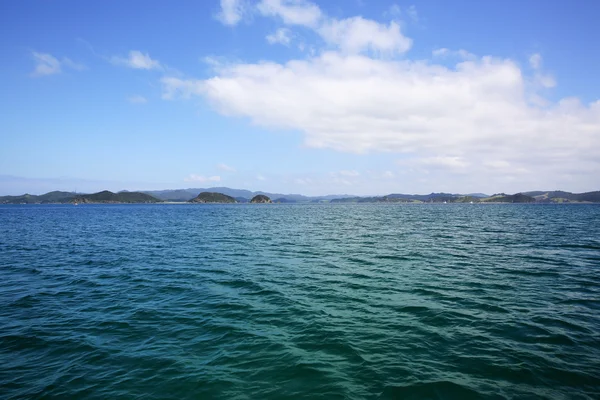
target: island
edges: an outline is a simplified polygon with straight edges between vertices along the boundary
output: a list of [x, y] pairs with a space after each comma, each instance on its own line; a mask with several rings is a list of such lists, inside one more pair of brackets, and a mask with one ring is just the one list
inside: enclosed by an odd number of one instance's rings
[[180, 203], [184, 204], [195, 203], [252, 203], [256, 204], [283, 203], [294, 203], [315, 204], [327, 203], [338, 204], [351, 203], [407, 204], [440, 203], [495, 204], [518, 203], [541, 204], [571, 204], [600, 203], [600, 191], [573, 193], [559, 190], [553, 191], [532, 191], [513, 194], [499, 193], [489, 195], [482, 193], [467, 193], [463, 194], [438, 192], [423, 194], [392, 193], [381, 196], [356, 196], [348, 195], [306, 196], [295, 194], [284, 195], [275, 193], [255, 192], [239, 189], [232, 189], [224, 187], [212, 187], [214, 188], [182, 189], [158, 191], [125, 191], [113, 192], [106, 190], [91, 194], [74, 192], [54, 191], [39, 195], [29, 194], [0, 196], [0, 204], [131, 204], [158, 203], [167, 204]]
[[251, 199], [250, 203], [264, 203], [262, 204], [268, 203], [272, 203], [272, 201], [269, 197], [265, 195], [260, 194], [255, 196]]
[[113, 204], [122, 203], [159, 203], [161, 201], [150, 195], [138, 192], [122, 192], [116, 193], [107, 190], [96, 193], [85, 195], [77, 195], [69, 202], [82, 204], [97, 203], [109, 203]]
[[230, 196], [221, 193], [211, 192], [201, 192], [199, 195], [188, 201], [191, 203], [211, 204], [230, 203], [237, 203], [236, 199]]
[[97, 193], [89, 194], [76, 193], [72, 192], [54, 191], [41, 195], [34, 195], [26, 194], [18, 196], [4, 196], [0, 197], [0, 204], [91, 204], [102, 203], [100, 204], [141, 203], [159, 203], [163, 201], [149, 194], [138, 192], [129, 192], [125, 191], [116, 193], [106, 190]]

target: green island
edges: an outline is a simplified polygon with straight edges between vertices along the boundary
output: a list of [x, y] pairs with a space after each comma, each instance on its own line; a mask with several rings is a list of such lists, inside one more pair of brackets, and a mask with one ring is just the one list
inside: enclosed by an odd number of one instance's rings
[[480, 204], [519, 203], [546, 204], [600, 203], [600, 191], [580, 193], [574, 193], [563, 191], [534, 191], [512, 194], [500, 193], [488, 195], [482, 193], [460, 194], [445, 193], [415, 194], [394, 193], [382, 196], [359, 196], [345, 195], [307, 196], [296, 194], [285, 194], [269, 193], [219, 187], [207, 189], [185, 189], [154, 191], [123, 191], [115, 193], [107, 190], [90, 194], [61, 191], [54, 191], [39, 195], [26, 194], [14, 196], [0, 196], [0, 204], [123, 204], [146, 203], [227, 204], [272, 204], [330, 203], [334, 204], [355, 203], [404, 204], [439, 203], [476, 203]]
[[262, 203], [264, 204], [269, 203], [273, 203], [271, 199], [268, 196], [260, 194], [255, 196], [251, 199], [250, 203]]
[[330, 203], [480, 203], [484, 204], [509, 203], [563, 204], [570, 203], [600, 203], [600, 191], [582, 193], [578, 194], [574, 193], [559, 191], [544, 192], [540, 191], [511, 194], [500, 193], [489, 196], [482, 194], [471, 194], [467, 195], [444, 193], [433, 193], [426, 195], [392, 194], [384, 196], [366, 197], [349, 197], [336, 199], [332, 199]]
[[85, 194], [70, 192], [54, 191], [41, 195], [34, 195], [26, 194], [18, 196], [0, 196], [0, 204], [66, 204], [71, 203], [75, 204], [112, 203], [118, 204], [133, 203], [159, 203], [163, 201], [149, 194], [138, 192], [123, 192], [115, 193], [106, 190], [97, 193], [89, 194]]
[[205, 204], [222, 203], [237, 203], [236, 199], [230, 196], [221, 193], [213, 192], [201, 192], [199, 195], [188, 201], [191, 203], [201, 203]]

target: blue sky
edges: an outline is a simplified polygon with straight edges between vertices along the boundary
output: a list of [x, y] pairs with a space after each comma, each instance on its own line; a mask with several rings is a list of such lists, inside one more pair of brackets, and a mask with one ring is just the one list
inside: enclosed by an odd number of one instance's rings
[[0, 47], [4, 56], [0, 68], [0, 194], [41, 193], [54, 189], [83, 191], [156, 189], [221, 186], [278, 192], [312, 194], [346, 193], [361, 194], [452, 192], [513, 192], [538, 189], [580, 191], [600, 190], [600, 101], [599, 1], [377, 1], [235, 0], [154, 2], [150, 1], [46, 1], [0, 2]]

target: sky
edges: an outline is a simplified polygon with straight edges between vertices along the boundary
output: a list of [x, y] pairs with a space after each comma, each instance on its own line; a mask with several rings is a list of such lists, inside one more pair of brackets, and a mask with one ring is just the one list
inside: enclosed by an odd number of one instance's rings
[[530, 190], [565, 190], [575, 192], [600, 190], [600, 24], [600, 2], [593, 0], [466, 1], [426, 0], [390, 1], [368, 0], [312, 0], [95, 1], [63, 0], [58, 2], [22, 0], [0, 2], [0, 195], [67, 190], [80, 192], [190, 188], [222, 186], [281, 193], [381, 195], [391, 193], [513, 193]]

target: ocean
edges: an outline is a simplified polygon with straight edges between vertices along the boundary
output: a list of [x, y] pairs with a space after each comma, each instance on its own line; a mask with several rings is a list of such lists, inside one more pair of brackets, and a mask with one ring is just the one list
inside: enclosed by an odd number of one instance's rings
[[363, 204], [221, 205], [157, 205], [0, 205], [0, 399], [541, 399], [600, 399], [600, 205]]

